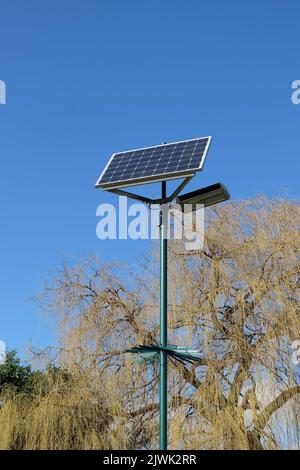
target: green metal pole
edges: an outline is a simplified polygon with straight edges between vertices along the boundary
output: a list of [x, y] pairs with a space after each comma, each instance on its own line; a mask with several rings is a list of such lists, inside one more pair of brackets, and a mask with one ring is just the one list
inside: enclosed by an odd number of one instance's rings
[[[160, 212], [160, 342], [162, 346], [167, 346], [167, 216], [164, 221], [162, 209]], [[161, 351], [160, 355], [160, 432], [159, 445], [161, 450], [166, 450], [168, 445], [167, 440], [167, 417], [168, 413], [167, 394], [167, 353]], [[162, 199], [166, 198], [166, 183], [165, 180], [162, 184]]]

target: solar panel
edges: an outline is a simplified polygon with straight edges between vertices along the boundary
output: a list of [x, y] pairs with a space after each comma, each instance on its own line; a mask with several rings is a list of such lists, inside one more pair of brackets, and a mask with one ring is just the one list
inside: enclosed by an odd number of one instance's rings
[[145, 183], [189, 176], [202, 169], [211, 139], [211, 137], [203, 137], [195, 139], [160, 145], [117, 153], [113, 154], [98, 180], [96, 186], [104, 189], [117, 188], [125, 186], [136, 185]]

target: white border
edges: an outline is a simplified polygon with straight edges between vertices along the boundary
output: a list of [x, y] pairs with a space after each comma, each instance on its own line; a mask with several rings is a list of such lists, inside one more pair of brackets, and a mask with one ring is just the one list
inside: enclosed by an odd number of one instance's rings
[[[204, 164], [212, 138], [212, 136], [207, 136], [205, 137], [201, 137], [179, 141], [173, 142], [169, 142], [164, 144], [160, 144], [155, 146], [144, 147], [135, 149], [117, 152], [113, 153], [109, 160], [104, 169], [101, 173], [95, 185], [97, 188], [110, 189], [108, 188], [119, 187], [132, 186], [136, 184], [140, 184], [154, 182], [158, 180], [164, 180], [177, 178], [175, 175], [178, 174], [178, 179], [187, 174], [193, 174], [197, 171], [202, 171]], [[117, 181], [111, 184], [109, 183], [99, 184], [102, 177], [108, 168], [113, 159], [117, 154], [124, 153], [124, 154], [132, 152], [144, 150], [152, 148], [164, 147], [167, 145], [172, 145], [187, 142], [192, 142], [196, 140], [201, 140], [207, 139], [207, 143], [204, 151], [202, 157], [199, 167], [186, 170], [185, 169], [185, 173], [170, 172], [170, 177], [168, 178], [168, 174], [164, 173], [160, 175], [152, 175], [143, 180], [139, 177], [133, 178], [131, 180], [123, 181]], [[140, 181], [140, 183], [136, 183], [135, 181]]]

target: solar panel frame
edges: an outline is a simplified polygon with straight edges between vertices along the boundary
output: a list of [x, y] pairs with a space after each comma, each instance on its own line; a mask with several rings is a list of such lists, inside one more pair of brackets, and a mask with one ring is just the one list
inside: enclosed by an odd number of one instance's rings
[[[155, 182], [192, 176], [198, 171], [202, 170], [211, 141], [211, 136], [197, 138], [191, 139], [135, 149], [129, 150], [122, 152], [117, 152], [112, 155], [104, 169], [101, 173], [96, 183], [96, 188], [101, 188], [106, 190]], [[187, 168], [187, 161], [192, 162], [191, 155], [189, 152], [186, 162], [183, 158], [184, 151], [175, 147], [169, 156], [174, 155], [177, 150], [179, 158], [176, 167], [171, 169], [175, 171], [165, 171], [168, 166], [165, 161], [160, 166], [161, 157], [164, 156], [164, 151], [159, 152], [160, 149], [173, 146], [185, 144], [185, 151], [188, 144], [198, 141], [194, 148], [203, 141], [204, 146], [201, 150], [200, 162], [192, 168]], [[112, 169], [111, 164], [115, 161], [117, 167], [125, 155], [131, 158], [137, 152], [150, 150], [147, 158], [147, 152], [140, 155], [138, 161], [145, 160], [145, 165], [144, 176], [132, 177], [134, 168], [138, 168], [137, 162], [128, 163], [122, 174], [123, 179], [113, 181], [101, 182], [102, 178], [106, 175], [109, 169]], [[162, 171], [154, 174], [152, 167]], [[128, 179], [124, 179], [125, 174], [128, 169]], [[181, 169], [180, 170], [178, 162], [180, 162]], [[111, 171], [113, 175], [115, 170]], [[199, 161], [199, 153], [198, 158]]]

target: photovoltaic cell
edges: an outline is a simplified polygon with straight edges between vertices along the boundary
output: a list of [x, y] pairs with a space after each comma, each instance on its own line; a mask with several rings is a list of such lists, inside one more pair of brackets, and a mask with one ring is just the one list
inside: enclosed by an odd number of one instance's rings
[[206, 156], [211, 139], [211, 137], [204, 137], [195, 139], [133, 150], [113, 154], [98, 180], [95, 186], [107, 189], [140, 184], [149, 182], [183, 177], [188, 175], [192, 175], [197, 171], [201, 170]]

